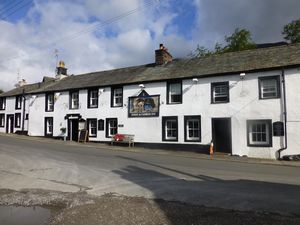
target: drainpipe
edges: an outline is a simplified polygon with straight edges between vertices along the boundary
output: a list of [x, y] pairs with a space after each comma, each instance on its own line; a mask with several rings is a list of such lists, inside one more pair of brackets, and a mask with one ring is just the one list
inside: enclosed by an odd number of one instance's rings
[[22, 97], [23, 101], [23, 108], [22, 112], [23, 110], [22, 123], [22, 134], [24, 134], [24, 130], [25, 116], [26, 116], [25, 113], [25, 107], [26, 103], [25, 105], [26, 101], [25, 94], [25, 90], [23, 89]]
[[282, 96], [283, 104], [283, 113], [284, 133], [285, 131], [284, 140], [284, 144], [285, 144], [283, 148], [281, 148], [277, 151], [278, 155], [278, 160], [282, 159], [281, 158], [281, 152], [287, 149], [288, 142], [287, 141], [287, 112], [286, 95], [286, 89], [285, 76], [285, 72], [283, 67], [282, 69], [281, 75], [282, 77], [282, 82], [283, 92]]

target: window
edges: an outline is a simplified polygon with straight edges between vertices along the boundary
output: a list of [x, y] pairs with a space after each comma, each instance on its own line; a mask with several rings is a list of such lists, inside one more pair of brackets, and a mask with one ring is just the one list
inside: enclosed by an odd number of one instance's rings
[[70, 109], [78, 109], [79, 107], [79, 91], [72, 91], [74, 92], [70, 92]]
[[179, 82], [172, 82], [167, 83], [167, 103], [170, 104], [177, 104], [182, 103], [182, 83], [181, 81]]
[[97, 119], [87, 119], [88, 129], [89, 133], [89, 137], [97, 137]]
[[15, 97], [17, 98], [16, 99], [15, 102], [16, 100], [15, 105], [15, 109], [21, 109], [22, 101], [22, 96], [20, 95]]
[[272, 145], [272, 125], [271, 127], [272, 121], [270, 120], [249, 120], [247, 121], [248, 141], [248, 146], [268, 147], [271, 147]]
[[6, 98], [4, 97], [0, 97], [0, 110], [5, 110], [6, 104]]
[[270, 77], [260, 77], [259, 80], [259, 98], [262, 99], [266, 99], [279, 98], [280, 96], [280, 77], [278, 76], [274, 76]]
[[121, 87], [112, 87], [111, 92], [111, 107], [121, 107], [123, 104], [123, 88]]
[[54, 93], [50, 93], [46, 94], [46, 101], [45, 105], [46, 103], [46, 108], [45, 108], [47, 112], [54, 111]]
[[88, 108], [97, 108], [98, 106], [98, 89], [94, 89], [92, 90], [88, 90]]
[[173, 116], [171, 117], [162, 117], [162, 137], [163, 141], [178, 141], [178, 120], [177, 116]]
[[16, 113], [15, 116], [15, 126], [16, 128], [20, 128], [21, 126], [21, 113]]
[[229, 82], [219, 82], [217, 83], [212, 83], [211, 86], [211, 103], [225, 103], [229, 102]]
[[45, 136], [53, 136], [53, 117], [45, 117], [45, 128], [44, 126], [45, 132]]
[[201, 140], [201, 117], [199, 116], [185, 116], [184, 118], [185, 136], [185, 141], [188, 142], [200, 142]]
[[0, 114], [0, 127], [4, 127], [5, 125], [5, 114]]
[[106, 121], [106, 136], [107, 138], [111, 137], [116, 134], [118, 133], [118, 123], [117, 118], [107, 118]]

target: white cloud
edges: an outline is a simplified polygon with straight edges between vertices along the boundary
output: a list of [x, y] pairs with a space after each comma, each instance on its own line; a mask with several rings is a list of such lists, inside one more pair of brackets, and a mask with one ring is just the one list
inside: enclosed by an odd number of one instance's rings
[[[70, 74], [76, 74], [149, 63], [154, 62], [154, 50], [163, 42], [174, 56], [185, 56], [188, 51], [184, 48], [191, 47], [190, 43], [175, 33], [176, 29], [166, 32], [171, 27], [172, 21], [177, 15], [169, 11], [167, 2], [162, 3], [159, 9], [146, 3], [153, 1], [156, 5], [158, 0], [129, 0], [119, 1], [115, 0], [105, 1], [88, 0], [66, 1], [48, 1], [36, 0], [34, 6], [28, 11], [27, 16], [14, 23], [0, 21], [0, 29], [2, 34], [0, 38], [0, 88], [7, 90], [12, 88], [17, 81], [17, 74], [19, 69], [21, 79], [25, 78], [29, 83], [41, 81], [43, 76], [54, 76], [56, 59], [54, 53], [55, 48], [59, 50], [59, 58], [64, 60]], [[104, 27], [101, 22], [145, 5], [147, 7], [119, 20]], [[92, 30], [97, 26], [98, 30]]]

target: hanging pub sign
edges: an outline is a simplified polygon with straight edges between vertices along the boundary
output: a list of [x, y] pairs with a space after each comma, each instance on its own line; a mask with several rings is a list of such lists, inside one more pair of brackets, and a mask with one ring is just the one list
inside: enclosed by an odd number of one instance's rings
[[128, 117], [158, 117], [159, 115], [159, 103], [160, 95], [150, 95], [145, 91], [144, 90], [137, 96], [129, 97], [128, 113]]
[[284, 136], [284, 126], [283, 122], [279, 121], [275, 122], [273, 124], [273, 136]]

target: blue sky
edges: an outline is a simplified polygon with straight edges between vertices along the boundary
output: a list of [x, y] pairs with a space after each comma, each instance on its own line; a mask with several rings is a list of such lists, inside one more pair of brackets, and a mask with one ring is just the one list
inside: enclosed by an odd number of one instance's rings
[[282, 41], [281, 31], [284, 25], [299, 18], [300, 1], [295, 0], [180, 0], [52, 0], [0, 0], [0, 75], [1, 79], [0, 88], [7, 90], [13, 87], [18, 78], [25, 78], [29, 83], [41, 81], [43, 76], [54, 76], [56, 62], [55, 49], [59, 51], [58, 58], [65, 61], [70, 75], [149, 63], [154, 61], [154, 50], [163, 42], [175, 58], [188, 57], [189, 53], [196, 48], [198, 44], [210, 48], [217, 42], [222, 42], [225, 35], [230, 35], [237, 27], [249, 29], [255, 42], [260, 43]]

